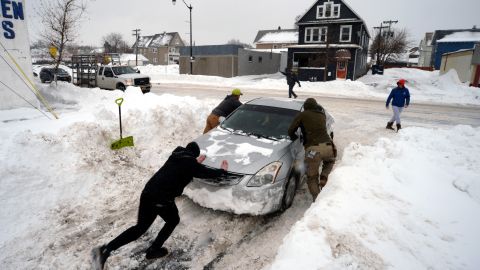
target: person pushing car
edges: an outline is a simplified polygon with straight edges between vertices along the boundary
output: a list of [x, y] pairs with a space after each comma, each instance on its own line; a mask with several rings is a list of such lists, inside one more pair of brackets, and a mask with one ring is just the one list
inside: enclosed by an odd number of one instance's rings
[[177, 207], [174, 200], [183, 193], [184, 188], [192, 181], [193, 177], [204, 178], [214, 178], [225, 174], [228, 167], [228, 161], [222, 160], [221, 169], [208, 168], [201, 164], [205, 160], [205, 155], [199, 156], [200, 152], [199, 145], [195, 142], [191, 142], [184, 148], [179, 146], [173, 151], [171, 155], [165, 163], [153, 176], [146, 184], [141, 194], [138, 215], [137, 224], [129, 228], [107, 244], [97, 247], [92, 250], [92, 256], [94, 269], [103, 269], [105, 263], [111, 252], [137, 239], [144, 234], [155, 220], [158, 215], [166, 222], [154, 242], [146, 251], [146, 259], [152, 259], [159, 258], [168, 254], [168, 250], [163, 245], [180, 221]]
[[241, 95], [243, 95], [240, 89], [237, 88], [232, 90], [231, 95], [227, 95], [223, 101], [214, 109], [208, 117], [206, 121], [206, 126], [205, 126], [203, 134], [207, 133], [209, 131], [219, 125], [220, 121], [220, 117], [226, 117], [230, 114], [240, 106], [243, 104], [239, 100]]
[[[304, 111], [299, 113], [294, 119], [288, 130], [288, 134], [292, 141], [297, 139], [296, 131], [300, 128], [303, 135], [303, 141], [305, 152], [305, 162], [307, 178], [307, 184], [314, 202], [321, 190], [326, 184], [335, 162], [337, 151], [332, 139], [328, 133], [326, 123], [326, 115], [324, 109], [318, 104], [314, 98], [308, 98], [304, 103]], [[322, 171], [319, 174], [319, 165], [323, 161]], [[320, 174], [320, 182], [318, 180]]]

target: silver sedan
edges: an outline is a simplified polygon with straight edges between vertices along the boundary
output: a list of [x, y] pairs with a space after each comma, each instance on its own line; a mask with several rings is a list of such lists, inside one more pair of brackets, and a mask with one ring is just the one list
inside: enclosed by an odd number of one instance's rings
[[[222, 178], [214, 179], [194, 179], [185, 190], [185, 194], [200, 205], [217, 210], [227, 211], [239, 214], [262, 215], [280, 210], [284, 210], [291, 206], [297, 189], [304, 175], [304, 150], [300, 139], [292, 142], [288, 136], [288, 128], [296, 115], [302, 110], [304, 101], [295, 99], [273, 98], [258, 98], [244, 104], [226, 118], [219, 126], [194, 140], [199, 144], [202, 153], [207, 156], [203, 164], [209, 167], [219, 168], [222, 160], [227, 160], [229, 164], [228, 174]], [[333, 119], [327, 112], [327, 129], [333, 138]]]

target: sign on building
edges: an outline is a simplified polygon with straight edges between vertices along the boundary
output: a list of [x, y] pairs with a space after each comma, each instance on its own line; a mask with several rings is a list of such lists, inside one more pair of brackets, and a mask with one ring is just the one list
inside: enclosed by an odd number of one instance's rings
[[0, 0], [0, 100], [0, 109], [12, 109], [10, 108], [31, 106], [27, 103], [29, 102], [38, 106], [38, 102], [34, 94], [26, 84], [28, 84], [26, 77], [33, 82], [31, 59], [25, 4], [25, 0]]

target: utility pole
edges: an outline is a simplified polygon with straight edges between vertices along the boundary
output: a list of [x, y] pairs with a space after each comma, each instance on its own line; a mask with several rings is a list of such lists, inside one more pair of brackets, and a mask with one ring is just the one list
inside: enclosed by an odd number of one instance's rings
[[385, 21], [382, 23], [390, 25], [388, 27], [388, 36], [386, 37], [390, 37], [391, 31], [391, 25], [394, 24], [398, 23], [398, 20], [394, 21], [390, 20], [389, 21]]
[[135, 29], [131, 31], [135, 32], [132, 34], [134, 35], [136, 39], [135, 44], [136, 63], [136, 66], [138, 66], [138, 43], [140, 35], [140, 33], [141, 29]]
[[388, 28], [387, 26], [383, 26], [383, 23], [381, 23], [380, 27], [374, 27], [374, 29], [379, 29], [379, 37], [377, 47], [377, 49], [376, 64], [379, 65], [380, 51], [382, 44], [383, 35], [382, 37], [382, 31], [384, 28]]

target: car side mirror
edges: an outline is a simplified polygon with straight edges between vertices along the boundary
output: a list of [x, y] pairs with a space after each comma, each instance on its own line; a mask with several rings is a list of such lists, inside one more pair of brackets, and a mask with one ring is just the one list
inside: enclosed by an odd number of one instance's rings
[[140, 74], [141, 73], [140, 70], [138, 70], [135, 72]]
[[298, 128], [295, 133], [300, 140], [302, 143], [303, 141], [303, 133], [302, 133], [300, 128]]
[[219, 122], [220, 124], [223, 123], [226, 118], [222, 116], [220, 117], [219, 118]]

